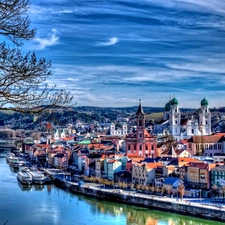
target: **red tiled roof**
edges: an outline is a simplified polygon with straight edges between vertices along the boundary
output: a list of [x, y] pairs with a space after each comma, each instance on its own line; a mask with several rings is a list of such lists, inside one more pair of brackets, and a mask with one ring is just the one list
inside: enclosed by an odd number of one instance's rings
[[223, 136], [219, 135], [207, 135], [205, 136], [194, 136], [189, 139], [188, 142], [197, 143], [213, 143], [222, 142], [224, 136], [222, 135]]

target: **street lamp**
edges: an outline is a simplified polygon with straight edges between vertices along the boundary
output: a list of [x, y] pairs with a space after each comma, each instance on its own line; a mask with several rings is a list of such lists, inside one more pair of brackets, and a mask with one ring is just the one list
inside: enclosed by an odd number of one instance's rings
[[201, 194], [202, 190], [203, 189], [199, 189], [199, 191], [200, 203], [202, 203], [201, 195], [202, 193]]

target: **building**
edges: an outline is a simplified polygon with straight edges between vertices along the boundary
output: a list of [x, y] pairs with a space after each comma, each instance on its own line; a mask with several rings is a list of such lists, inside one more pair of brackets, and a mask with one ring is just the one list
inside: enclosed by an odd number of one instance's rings
[[115, 124], [113, 123], [111, 123], [110, 128], [110, 135], [113, 136], [123, 136], [127, 135], [128, 131], [127, 133], [127, 124], [123, 123], [122, 126], [122, 128], [116, 128]]
[[211, 170], [211, 188], [214, 184], [215, 185], [219, 187], [225, 187], [225, 165], [220, 166], [216, 167]]
[[155, 174], [156, 168], [162, 163], [135, 163], [134, 165], [133, 163], [132, 174], [132, 182], [136, 184], [143, 185], [149, 185], [149, 184], [153, 185], [154, 183], [155, 178]]
[[137, 154], [142, 157], [150, 157], [155, 158], [157, 153], [157, 144], [156, 137], [149, 133], [148, 132], [145, 128], [145, 114], [142, 107], [141, 103], [141, 99], [139, 102], [139, 106], [137, 112], [136, 111], [137, 126], [136, 130], [132, 133], [128, 134], [125, 139], [126, 143], [126, 152], [127, 154], [132, 153]]
[[221, 136], [220, 134], [214, 133], [216, 134], [201, 136], [194, 136], [192, 137], [188, 140], [187, 151], [191, 153], [191, 155], [195, 155], [200, 156], [202, 155], [211, 157], [215, 155], [216, 154], [224, 153], [225, 152], [225, 148], [224, 141], [225, 139], [223, 135]]
[[211, 169], [215, 168], [216, 166], [216, 164], [210, 164], [203, 162], [195, 163], [197, 162], [190, 162], [187, 169], [187, 182], [188, 180], [189, 187], [193, 188], [208, 189], [209, 189], [211, 185], [210, 174]]
[[171, 135], [173, 136], [175, 140], [179, 141], [183, 139], [187, 139], [195, 135], [210, 135], [211, 133], [211, 114], [209, 109], [208, 102], [205, 98], [201, 101], [201, 105], [197, 113], [199, 115], [195, 116], [193, 115], [190, 117], [184, 116], [183, 117], [179, 108], [178, 100], [174, 97], [173, 99], [168, 102], [165, 106], [165, 110], [164, 112], [163, 119], [154, 125], [154, 128], [153, 133], [159, 136], [166, 136]]

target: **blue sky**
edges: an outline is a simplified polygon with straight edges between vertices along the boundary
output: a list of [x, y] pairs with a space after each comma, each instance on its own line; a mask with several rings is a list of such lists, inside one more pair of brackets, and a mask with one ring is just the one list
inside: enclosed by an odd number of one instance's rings
[[31, 0], [31, 6], [28, 13], [32, 22], [32, 27], [36, 27], [38, 31], [34, 40], [24, 45], [24, 50], [35, 51], [37, 55], [52, 61], [52, 70], [54, 74], [48, 81], [51, 85], [56, 83], [59, 88], [65, 88], [71, 91], [78, 105], [123, 107], [138, 105], [138, 100], [142, 99], [143, 106], [163, 107], [169, 100], [170, 96], [176, 96], [179, 102], [180, 107], [187, 107], [198, 108], [205, 95], [209, 102], [210, 107], [225, 106], [225, 15], [225, 0], [142, 0], [138, 1], [128, 0], [72, 0]]

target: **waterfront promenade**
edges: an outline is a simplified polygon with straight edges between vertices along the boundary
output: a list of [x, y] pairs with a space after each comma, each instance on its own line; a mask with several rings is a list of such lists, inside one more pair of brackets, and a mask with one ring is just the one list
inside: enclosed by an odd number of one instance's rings
[[100, 185], [95, 185], [91, 183], [88, 183], [81, 185], [79, 183], [56, 179], [55, 184], [60, 187], [68, 190], [75, 193], [97, 198], [99, 199], [117, 202], [123, 203], [156, 209], [169, 211], [192, 216], [199, 217], [219, 221], [225, 221], [225, 208], [220, 204], [215, 204], [208, 202], [208, 204], [204, 203], [198, 202], [193, 201], [193, 199], [183, 199], [183, 200], [176, 198], [164, 197], [139, 193], [133, 191], [129, 191], [118, 189], [110, 189], [104, 188]]

